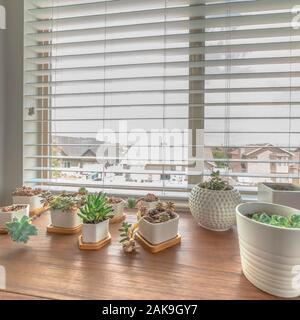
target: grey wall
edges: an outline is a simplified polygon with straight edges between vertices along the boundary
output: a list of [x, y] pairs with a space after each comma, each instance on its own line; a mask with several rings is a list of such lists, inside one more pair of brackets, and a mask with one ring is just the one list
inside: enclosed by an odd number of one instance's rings
[[[4, 144], [5, 122], [5, 115], [6, 97], [5, 72], [6, 74], [5, 65], [5, 44], [6, 30], [0, 30], [0, 206], [3, 201], [4, 183]], [[0, 5], [5, 5], [5, 0], [0, 0]]]
[[[23, 141], [23, 51], [23, 0], [6, 0], [7, 22], [7, 29], [5, 32], [4, 46], [0, 41], [0, 53], [2, 49], [2, 62], [3, 62], [3, 49], [5, 62], [0, 65], [5, 65], [5, 71], [1, 70], [2, 82], [0, 79], [0, 86], [5, 93], [5, 100], [3, 103], [6, 109], [1, 108], [2, 112], [5, 112], [5, 116], [1, 114], [1, 130], [0, 134], [2, 143], [2, 150], [0, 149], [1, 161], [3, 169], [2, 174], [2, 203], [9, 204], [11, 200], [10, 194], [15, 187], [22, 185], [22, 173], [23, 153], [22, 149]], [[4, 121], [4, 127], [2, 126]]]

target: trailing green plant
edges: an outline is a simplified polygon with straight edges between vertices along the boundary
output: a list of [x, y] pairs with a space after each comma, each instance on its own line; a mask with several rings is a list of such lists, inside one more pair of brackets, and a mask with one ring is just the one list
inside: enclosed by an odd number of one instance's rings
[[29, 239], [30, 236], [34, 236], [38, 234], [37, 228], [33, 225], [31, 223], [31, 219], [26, 216], [23, 216], [23, 217], [19, 219], [15, 218], [11, 222], [7, 222], [6, 225], [8, 233], [13, 241], [20, 243], [27, 243]]
[[78, 214], [78, 216], [82, 219], [84, 223], [92, 224], [96, 224], [104, 221], [114, 216], [113, 212], [113, 208], [108, 204], [106, 195], [103, 193], [100, 193], [96, 194], [91, 194], [87, 195], [85, 205], [79, 209]]
[[129, 253], [135, 251], [136, 247], [135, 237], [136, 233], [138, 230], [138, 224], [132, 224], [125, 222], [123, 222], [122, 226], [119, 230], [121, 239], [120, 238], [120, 243], [122, 244], [124, 252]]
[[128, 198], [127, 203], [127, 207], [131, 209], [134, 209], [136, 206], [136, 199], [134, 198]]
[[210, 180], [200, 184], [201, 188], [218, 191], [226, 191], [231, 190], [234, 188], [228, 184], [228, 182], [220, 177], [220, 171], [214, 171], [211, 174], [211, 176]]
[[250, 215], [251, 219], [261, 223], [280, 227], [285, 228], [300, 228], [300, 215], [296, 214], [292, 214], [288, 216], [274, 215], [269, 215], [264, 212], [257, 212]]

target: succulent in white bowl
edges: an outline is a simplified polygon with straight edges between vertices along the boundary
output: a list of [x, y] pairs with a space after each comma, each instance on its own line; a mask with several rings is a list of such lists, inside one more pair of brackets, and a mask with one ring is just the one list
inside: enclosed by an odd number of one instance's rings
[[140, 198], [136, 201], [136, 204], [138, 208], [145, 207], [148, 209], [155, 209], [159, 201], [159, 199], [155, 194], [149, 193], [145, 196]]
[[105, 239], [109, 236], [109, 220], [113, 215], [113, 210], [107, 201], [106, 196], [102, 193], [97, 194], [90, 194], [87, 196], [85, 205], [81, 207], [78, 211], [78, 216], [82, 219], [83, 223], [82, 234], [82, 239], [83, 243], [97, 243]]
[[246, 277], [253, 285], [266, 292], [279, 297], [290, 298], [300, 296], [300, 249], [299, 245], [300, 241], [300, 211], [296, 209], [276, 204], [257, 202], [259, 203], [245, 203], [241, 204], [236, 208], [238, 233], [242, 266], [243, 272]]
[[62, 228], [75, 228], [81, 225], [82, 223], [81, 219], [78, 217], [77, 212], [80, 207], [84, 205], [86, 196], [85, 194], [77, 193], [71, 194], [73, 193], [64, 193], [57, 195], [53, 195], [49, 192], [44, 194], [44, 203], [50, 208], [51, 218], [51, 222], [53, 227]]
[[114, 197], [108, 197], [107, 199], [107, 203], [112, 207], [113, 211], [113, 217], [118, 217], [123, 216], [124, 212], [124, 210], [126, 203], [122, 198]]
[[146, 240], [153, 245], [157, 245], [177, 237], [178, 235], [179, 215], [175, 211], [175, 207], [173, 203], [169, 202], [165, 204], [159, 202], [155, 209], [151, 209], [149, 210], [144, 207], [145, 209], [142, 208], [142, 215], [138, 223], [138, 233]]
[[220, 177], [220, 172], [216, 171], [211, 174], [211, 179], [207, 182], [196, 185], [192, 190], [189, 197], [189, 206], [193, 216], [199, 225], [207, 229], [215, 231], [225, 231], [231, 228], [236, 223], [235, 210], [236, 206], [241, 202], [241, 196], [239, 192]]
[[42, 208], [43, 207], [42, 198], [43, 190], [39, 189], [34, 189], [30, 187], [23, 186], [23, 187], [15, 189], [12, 194], [13, 202], [15, 204], [28, 204], [30, 207], [30, 211]]

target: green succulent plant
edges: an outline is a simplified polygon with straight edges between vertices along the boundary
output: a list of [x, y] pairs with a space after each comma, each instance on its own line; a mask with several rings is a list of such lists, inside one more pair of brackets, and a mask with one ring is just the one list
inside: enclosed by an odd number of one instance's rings
[[296, 214], [292, 214], [288, 216], [275, 215], [271, 215], [271, 216], [263, 212], [256, 212], [258, 213], [253, 213], [250, 217], [251, 219], [264, 224], [267, 224], [284, 228], [300, 228], [300, 215]]
[[12, 222], [5, 223], [9, 234], [12, 240], [19, 243], [27, 243], [29, 239], [30, 236], [34, 236], [38, 234], [37, 228], [33, 225], [31, 223], [31, 219], [26, 216], [21, 217], [20, 219], [14, 218]]
[[128, 198], [127, 203], [127, 207], [131, 209], [134, 209], [136, 206], [136, 202], [135, 198]]
[[44, 206], [50, 206], [48, 207], [52, 210], [75, 211], [85, 203], [87, 194], [83, 192], [85, 191], [80, 189], [77, 193], [68, 193], [64, 192], [58, 195], [54, 195], [50, 192], [48, 191], [46, 192], [42, 195]]
[[211, 190], [220, 191], [226, 191], [234, 189], [229, 185], [227, 181], [226, 181], [220, 177], [220, 171], [214, 171], [211, 173], [211, 177], [209, 181], [205, 182], [200, 185], [202, 188]]
[[112, 217], [113, 217], [113, 208], [108, 204], [106, 195], [102, 193], [97, 193], [99, 194], [91, 194], [87, 195], [85, 205], [79, 209], [78, 214], [78, 216], [82, 219], [84, 223], [92, 224], [96, 224], [100, 222], [102, 222]]

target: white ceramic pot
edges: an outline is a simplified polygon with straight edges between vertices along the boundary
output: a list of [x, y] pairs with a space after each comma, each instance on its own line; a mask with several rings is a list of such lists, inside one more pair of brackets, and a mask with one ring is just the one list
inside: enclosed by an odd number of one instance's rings
[[140, 219], [138, 225], [139, 223], [139, 229], [138, 231], [140, 235], [150, 243], [154, 245], [156, 245], [167, 241], [176, 237], [178, 234], [179, 217], [177, 213], [175, 218], [165, 222], [159, 223], [151, 223], [146, 220], [143, 218]]
[[142, 207], [142, 206], [147, 208], [148, 210], [155, 209], [157, 205], [159, 202], [160, 201], [155, 201], [149, 202], [141, 200], [138, 203], [138, 207]]
[[237, 190], [235, 189], [224, 191], [220, 191], [205, 189], [200, 187], [200, 185], [196, 185], [192, 190], [189, 197], [189, 205], [191, 212], [193, 216], [200, 226], [210, 230], [217, 231], [225, 231], [229, 229], [236, 223], [235, 210], [236, 206], [241, 202], [241, 196]]
[[240, 205], [236, 208], [237, 216], [237, 222], [241, 259], [243, 272], [246, 277], [253, 285], [266, 292], [279, 297], [290, 298], [300, 296], [300, 229], [292, 228], [282, 228], [260, 223], [250, 219], [247, 215], [257, 212], [264, 212], [270, 215], [279, 215], [286, 216], [293, 213], [300, 214], [300, 211], [289, 207], [267, 203], [245, 203]]
[[[283, 205], [295, 208], [300, 209], [300, 187], [296, 185], [287, 183], [263, 183], [258, 185], [258, 202], [265, 202]], [[291, 190], [278, 190], [272, 189], [277, 186], [286, 187]]]
[[51, 220], [52, 226], [56, 227], [65, 228], [75, 228], [82, 224], [82, 219], [78, 216], [76, 211], [69, 211], [55, 210], [51, 210]]
[[83, 224], [82, 233], [82, 241], [85, 243], [96, 243], [101, 241], [108, 237], [109, 233], [109, 220], [104, 221], [97, 224]]
[[43, 207], [42, 198], [38, 195], [34, 195], [36, 196], [27, 197], [29, 196], [13, 196], [13, 203], [16, 204], [27, 204], [30, 206], [30, 210], [35, 210], [40, 208]]
[[123, 216], [125, 204], [125, 201], [122, 200], [121, 202], [113, 204], [109, 204], [113, 209], [113, 213], [114, 217]]
[[25, 208], [17, 211], [5, 212], [1, 212], [0, 210], [0, 228], [2, 229], [6, 229], [6, 223], [9, 222], [10, 222], [15, 218], [19, 219], [25, 216], [29, 217], [29, 205], [24, 204]]

